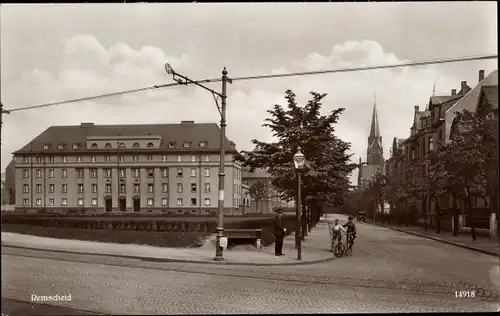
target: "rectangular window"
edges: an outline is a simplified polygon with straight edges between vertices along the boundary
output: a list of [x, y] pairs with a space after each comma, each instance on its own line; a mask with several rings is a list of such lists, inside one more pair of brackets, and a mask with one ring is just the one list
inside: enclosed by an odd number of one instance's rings
[[37, 184], [36, 187], [36, 191], [37, 193], [41, 193], [42, 191], [42, 185], [41, 184]]
[[50, 163], [54, 163], [54, 157], [53, 156], [49, 156], [48, 158], [48, 162]]
[[92, 198], [91, 201], [91, 205], [93, 206], [97, 206], [97, 199], [96, 198]]
[[207, 162], [210, 161], [209, 155], [204, 155], [204, 159], [203, 160]]
[[207, 192], [211, 192], [211, 187], [210, 183], [205, 183], [204, 186], [204, 192], [209, 193]]
[[82, 184], [78, 184], [77, 188], [77, 192], [79, 193], [83, 193], [84, 189], [84, 185]]
[[197, 189], [197, 187], [196, 183], [191, 183], [191, 193], [196, 193]]
[[67, 193], [67, 184], [62, 184], [61, 187], [61, 192], [63, 193]]
[[83, 169], [77, 169], [77, 176], [78, 178], [82, 178], [84, 177], [84, 173]]
[[66, 156], [62, 156], [61, 159], [62, 162], [65, 163], [67, 162], [67, 157]]
[[61, 205], [63, 206], [67, 206], [67, 198], [62, 198], [61, 201]]
[[55, 199], [54, 198], [50, 198], [49, 201], [49, 206], [55, 206]]
[[98, 188], [97, 184], [92, 184], [91, 187], [91, 192], [93, 193], [97, 193], [97, 188]]
[[67, 178], [67, 170], [66, 169], [62, 169], [61, 172], [61, 177], [63, 178]]
[[23, 178], [28, 178], [29, 176], [29, 170], [27, 169], [23, 169]]
[[36, 163], [41, 163], [42, 162], [42, 158], [40, 156], [36, 156]]
[[178, 168], [177, 171], [177, 177], [183, 177], [183, 169], [182, 168]]
[[24, 206], [28, 206], [29, 204], [29, 199], [25, 198], [24, 200], [23, 198], [23, 204]]
[[168, 199], [166, 198], [162, 198], [162, 206], [167, 206], [168, 204]]
[[133, 188], [134, 192], [135, 193], [139, 193], [140, 192], [140, 188], [139, 184], [134, 184], [134, 190]]
[[105, 170], [104, 168], [104, 173], [106, 178], [111, 178], [112, 174], [112, 173], [111, 169], [107, 168]]
[[191, 206], [196, 206], [197, 204], [197, 199], [195, 198], [191, 198], [190, 200], [191, 202]]
[[206, 177], [210, 177], [210, 169], [208, 168], [204, 168], [204, 176]]
[[149, 162], [153, 161], [153, 156], [149, 155], [147, 158], [147, 159]]
[[196, 168], [191, 168], [190, 172], [190, 176], [192, 177], [196, 177]]
[[148, 193], [153, 193], [154, 191], [154, 185], [152, 184], [148, 184]]
[[126, 173], [124, 168], [120, 168], [119, 171], [119, 176], [120, 178], [124, 178], [126, 177]]
[[204, 205], [206, 206], [210, 206], [211, 203], [210, 198], [205, 198], [204, 201]]
[[49, 191], [50, 193], [54, 193], [55, 191], [55, 185], [53, 184], [49, 184]]
[[91, 170], [90, 168], [91, 177], [93, 178], [97, 178], [97, 169], [93, 168]]
[[96, 157], [95, 156], [91, 156], [91, 162], [94, 163], [96, 162]]
[[123, 193], [126, 191], [126, 185], [124, 184], [120, 184], [120, 185], [119, 189], [120, 187], [120, 192]]
[[120, 162], [124, 162], [124, 156], [118, 156], [118, 161]]
[[110, 162], [111, 161], [111, 157], [109, 156], [105, 156], [104, 159], [105, 162]]
[[105, 187], [105, 192], [107, 193], [111, 193], [112, 189], [111, 184], [106, 184]]
[[133, 156], [133, 162], [138, 162], [138, 156]]
[[167, 156], [166, 155], [162, 155], [162, 162], [166, 162], [167, 160]]
[[191, 156], [191, 161], [194, 162], [198, 161], [197, 160], [196, 158], [198, 158], [194, 155]]
[[82, 162], [82, 157], [80, 156], [77, 157], [77, 162], [80, 163]]
[[168, 192], [168, 183], [163, 183], [162, 186], [162, 192], [164, 193]]
[[162, 176], [163, 178], [167, 178], [168, 176], [168, 169], [166, 168], [162, 168], [161, 170]]
[[150, 168], [148, 169], [147, 170], [147, 176], [150, 178], [154, 177], [154, 169]]
[[133, 174], [134, 178], [139, 178], [140, 176], [140, 169], [138, 168], [134, 168], [133, 170]]
[[182, 193], [183, 191], [183, 185], [182, 183], [178, 183], [177, 186], [177, 191], [178, 193]]
[[24, 159], [24, 163], [29, 163], [30, 162], [29, 157], [24, 157], [23, 161]]
[[147, 201], [147, 205], [149, 206], [153, 206], [154, 203], [153, 198], [148, 198]]
[[78, 198], [78, 203], [77, 201], [78, 205], [79, 206], [83, 206], [84, 205], [84, 201], [83, 198]]
[[42, 170], [40, 169], [36, 169], [36, 176], [37, 178], [41, 178], [42, 176]]
[[24, 193], [28, 193], [29, 191], [29, 185], [28, 184], [24, 184], [23, 187], [23, 191]]
[[181, 198], [177, 198], [177, 204], [176, 202], [177, 206], [182, 206], [183, 204], [183, 199]]
[[182, 162], [182, 157], [183, 156], [179, 155], [177, 157], [177, 162]]
[[36, 204], [37, 206], [41, 206], [42, 204], [42, 199], [41, 198], [37, 198], [36, 200]]

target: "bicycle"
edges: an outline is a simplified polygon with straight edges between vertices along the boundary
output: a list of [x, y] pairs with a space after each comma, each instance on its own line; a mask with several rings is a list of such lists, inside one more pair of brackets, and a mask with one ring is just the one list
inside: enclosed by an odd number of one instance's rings
[[348, 233], [347, 236], [347, 244], [345, 253], [349, 256], [352, 255], [352, 249], [354, 238], [354, 234], [352, 233]]
[[336, 257], [342, 257], [345, 253], [346, 249], [344, 244], [343, 244], [341, 236], [337, 237], [336, 236], [337, 241], [335, 246], [334, 247], [333, 252]]

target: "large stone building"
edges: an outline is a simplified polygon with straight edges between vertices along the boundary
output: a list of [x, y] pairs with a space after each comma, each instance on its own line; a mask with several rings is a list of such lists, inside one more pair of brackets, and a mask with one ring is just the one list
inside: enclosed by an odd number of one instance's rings
[[[45, 210], [52, 211], [83, 210], [87, 212], [145, 212], [186, 213], [199, 214], [216, 212], [218, 200], [218, 184], [220, 129], [217, 124], [197, 124], [193, 121], [184, 121], [178, 124], [136, 125], [95, 125], [91, 123], [83, 123], [78, 126], [51, 126], [22, 148], [14, 153], [16, 210], [31, 211]], [[224, 208], [226, 213], [232, 213], [241, 206], [241, 167], [233, 158], [236, 151], [234, 143], [226, 139]]]
[[376, 102], [374, 102], [370, 131], [368, 142], [366, 164], [361, 165], [361, 157], [360, 160], [360, 168], [358, 176], [358, 186], [362, 186], [371, 180], [374, 175], [380, 172], [381, 174], [384, 170], [384, 165], [383, 150], [382, 137], [380, 132]]

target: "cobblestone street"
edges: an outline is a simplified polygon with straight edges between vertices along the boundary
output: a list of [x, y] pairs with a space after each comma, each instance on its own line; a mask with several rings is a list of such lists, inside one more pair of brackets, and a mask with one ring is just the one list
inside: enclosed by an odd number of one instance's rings
[[[494, 257], [381, 227], [360, 223], [353, 256], [319, 264], [279, 267], [210, 265], [199, 263], [169, 263], [132, 259], [79, 255], [2, 247], [2, 298], [30, 301], [31, 294], [43, 295], [72, 294], [72, 301], [50, 304], [100, 313], [135, 314], [272, 313], [399, 312], [496, 311], [500, 305], [498, 293], [498, 260]], [[475, 298], [456, 298], [455, 291], [474, 291]]]

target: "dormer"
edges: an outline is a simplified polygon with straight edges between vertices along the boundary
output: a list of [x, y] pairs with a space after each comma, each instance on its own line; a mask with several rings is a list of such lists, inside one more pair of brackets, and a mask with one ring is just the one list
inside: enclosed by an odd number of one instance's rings
[[57, 148], [60, 150], [64, 150], [66, 147], [66, 145], [62, 143], [61, 143], [57, 145]]
[[97, 149], [100, 147], [96, 144], [98, 143], [92, 143], [90, 147], [92, 149]]
[[199, 143], [199, 147], [202, 148], [206, 148], [208, 143], [206, 142], [208, 141], [202, 141]]
[[176, 146], [176, 142], [174, 141], [172, 141], [168, 143], [168, 148], [175, 148]]
[[50, 148], [50, 144], [47, 143], [43, 145], [43, 149], [46, 150]]
[[183, 148], [188, 149], [186, 148], [190, 148], [192, 143], [190, 142], [184, 142], [183, 144]]

